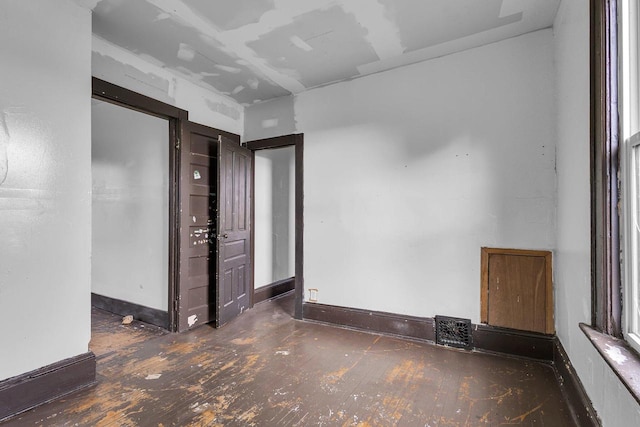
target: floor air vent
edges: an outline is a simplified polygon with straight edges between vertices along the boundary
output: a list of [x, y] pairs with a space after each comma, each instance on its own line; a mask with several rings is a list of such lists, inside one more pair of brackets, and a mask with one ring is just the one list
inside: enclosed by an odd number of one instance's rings
[[453, 347], [468, 349], [472, 349], [472, 340], [471, 321], [468, 319], [463, 319], [444, 316], [435, 316], [436, 326], [436, 343]]

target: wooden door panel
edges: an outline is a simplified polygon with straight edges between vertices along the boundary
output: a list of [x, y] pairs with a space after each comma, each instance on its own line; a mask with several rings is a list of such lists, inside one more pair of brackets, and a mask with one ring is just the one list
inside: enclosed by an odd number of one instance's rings
[[220, 195], [219, 206], [220, 212], [218, 242], [218, 269], [221, 273], [220, 277], [218, 301], [218, 326], [222, 325], [243, 312], [250, 304], [249, 295], [251, 263], [250, 216], [251, 152], [222, 136], [220, 144]]
[[546, 251], [535, 251], [483, 248], [482, 257], [482, 272], [481, 313], [482, 321], [490, 325], [543, 333], [554, 333], [553, 319], [552, 280], [551, 267], [551, 253]]
[[544, 274], [545, 268], [544, 257], [529, 257], [494, 254], [490, 259], [489, 282], [490, 289], [489, 324], [499, 326], [532, 331], [545, 331], [545, 291], [546, 287]]
[[182, 132], [180, 195], [180, 262], [178, 304], [178, 330], [182, 331], [215, 320], [215, 252], [217, 189], [217, 145], [218, 131], [192, 123], [186, 123]]

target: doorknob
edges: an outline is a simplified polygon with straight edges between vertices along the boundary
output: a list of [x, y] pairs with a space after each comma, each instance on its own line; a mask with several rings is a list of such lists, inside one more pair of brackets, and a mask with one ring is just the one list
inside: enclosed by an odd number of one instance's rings
[[228, 234], [225, 233], [223, 236], [223, 238], [226, 238], [224, 239], [228, 238]]

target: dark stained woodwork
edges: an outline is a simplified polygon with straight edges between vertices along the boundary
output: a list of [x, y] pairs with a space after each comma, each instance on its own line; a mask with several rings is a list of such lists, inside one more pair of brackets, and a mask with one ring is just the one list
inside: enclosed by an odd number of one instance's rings
[[180, 152], [181, 159], [180, 188], [180, 255], [178, 309], [178, 330], [183, 331], [215, 320], [216, 316], [216, 249], [218, 178], [218, 131], [195, 123], [183, 122]]
[[91, 295], [91, 306], [122, 316], [131, 315], [136, 319], [165, 329], [169, 329], [169, 321], [168, 312], [113, 298], [93, 293]]
[[619, 184], [619, 156], [618, 79], [617, 0], [590, 0], [590, 172], [591, 194], [591, 233], [592, 323], [594, 327], [618, 338], [622, 338], [622, 304], [620, 268], [620, 231], [618, 205], [620, 189]]
[[535, 251], [508, 249], [482, 248], [481, 255], [481, 318], [482, 322], [495, 326], [550, 334], [554, 333], [552, 276], [551, 265], [551, 253], [547, 251]]
[[567, 354], [559, 339], [554, 340], [554, 353], [553, 357], [554, 365], [559, 384], [564, 396], [565, 396], [574, 420], [581, 426], [590, 427], [599, 427], [601, 423], [581, 382], [578, 375], [573, 367]]
[[407, 338], [435, 341], [434, 319], [409, 316], [391, 313], [313, 303], [304, 303], [303, 308], [303, 315], [305, 320], [309, 320], [352, 328], [360, 330], [384, 334], [389, 334]]
[[255, 304], [278, 297], [282, 295], [295, 289], [295, 278], [287, 278], [256, 289], [254, 290], [253, 303]]
[[[314, 303], [304, 303], [304, 319], [366, 331], [434, 342], [435, 338], [435, 319], [430, 317], [418, 317], [382, 312]], [[557, 337], [536, 333], [496, 327], [481, 324], [477, 325], [472, 324], [472, 340], [474, 349], [479, 350], [506, 354], [551, 362], [553, 358], [553, 344]]]
[[59, 399], [74, 392], [85, 389], [96, 383], [96, 358], [92, 352], [87, 352], [20, 375], [0, 382], [0, 421], [6, 419], [55, 399]]
[[218, 279], [216, 326], [221, 326], [236, 317], [250, 307], [253, 291], [251, 282], [252, 272], [251, 245], [251, 217], [252, 201], [251, 197], [252, 155], [249, 150], [240, 146], [237, 142], [221, 136], [218, 143], [220, 165], [218, 195], [217, 273]]
[[303, 316], [302, 310], [304, 295], [304, 201], [304, 138], [303, 133], [294, 135], [295, 147], [295, 242], [295, 310], [294, 315], [296, 319], [301, 320]]
[[170, 180], [169, 197], [169, 222], [168, 287], [167, 291], [169, 304], [167, 308], [169, 329], [175, 331], [178, 327], [178, 306], [174, 303], [178, 297], [178, 279], [180, 242], [179, 235], [180, 214], [179, 209], [179, 176], [180, 170], [179, 137], [183, 123], [188, 121], [188, 112], [181, 109], [121, 87], [97, 78], [92, 77], [92, 97], [98, 99], [148, 114], [167, 119], [169, 123], [169, 139], [170, 143], [169, 170]]
[[554, 344], [557, 339], [555, 336], [503, 328], [480, 324], [472, 326], [473, 342], [474, 348], [479, 350], [500, 353], [521, 357], [547, 361], [553, 361], [553, 348]]
[[2, 427], [46, 425], [182, 426], [188, 425], [270, 426], [356, 425], [386, 426], [397, 425], [417, 426], [534, 425], [575, 426], [551, 365], [537, 361], [450, 349], [421, 342], [292, 320], [294, 298], [286, 297], [261, 304], [219, 330], [206, 325], [183, 333], [153, 337], [143, 343], [135, 343], [98, 360], [98, 386], [42, 406], [10, 420]]
[[185, 120], [188, 118], [188, 113], [184, 110], [157, 100], [105, 81], [92, 76], [92, 97], [116, 104], [145, 113], [154, 115], [163, 118], [173, 118]]
[[[304, 196], [304, 134], [291, 134], [282, 136], [245, 142], [245, 146], [252, 151], [290, 146], [295, 146], [295, 238], [295, 319], [303, 320], [304, 278]], [[255, 213], [252, 206], [252, 219]]]

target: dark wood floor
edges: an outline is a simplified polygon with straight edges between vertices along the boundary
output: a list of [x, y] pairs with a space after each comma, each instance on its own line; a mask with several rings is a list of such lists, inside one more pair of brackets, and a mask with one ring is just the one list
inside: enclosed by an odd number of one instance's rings
[[151, 326], [138, 324], [126, 327], [120, 325], [120, 317], [94, 311], [94, 334], [90, 348], [98, 355], [98, 384], [94, 388], [28, 412], [1, 426], [219, 426], [498, 426], [503, 425], [574, 426], [551, 367], [543, 363], [487, 354], [465, 352], [423, 343], [292, 320], [292, 298], [288, 298], [262, 303], [219, 330], [206, 326], [181, 334], [167, 334]]

